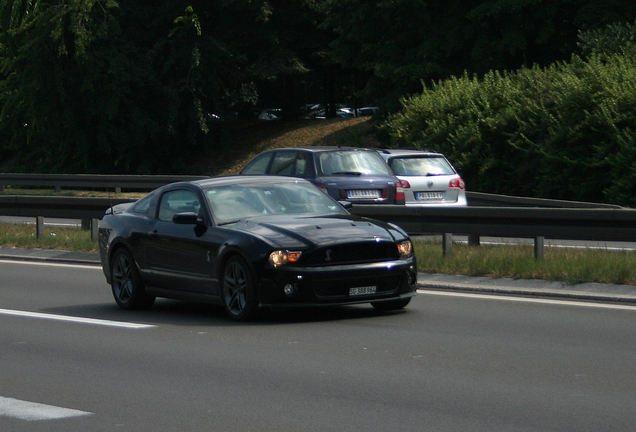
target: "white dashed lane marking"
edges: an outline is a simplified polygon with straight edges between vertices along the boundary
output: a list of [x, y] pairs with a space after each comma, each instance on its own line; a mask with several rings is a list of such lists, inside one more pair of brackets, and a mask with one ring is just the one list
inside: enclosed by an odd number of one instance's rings
[[70, 316], [50, 314], [24, 311], [4, 309], [0, 309], [0, 315], [6, 315], [30, 318], [44, 319], [48, 320], [86, 324], [98, 325], [100, 326], [121, 328], [134, 329], [145, 329], [155, 327], [155, 325], [132, 323], [89, 318], [76, 317]]
[[77, 410], [64, 408], [10, 398], [0, 397], [0, 416], [4, 416], [28, 421], [49, 420], [90, 415], [93, 413]]

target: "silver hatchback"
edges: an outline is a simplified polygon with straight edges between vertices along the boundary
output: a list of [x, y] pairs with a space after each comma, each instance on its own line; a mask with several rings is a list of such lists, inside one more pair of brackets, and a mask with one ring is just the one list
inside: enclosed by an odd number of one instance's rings
[[379, 149], [378, 153], [383, 157], [394, 173], [402, 183], [405, 196], [405, 206], [423, 207], [432, 206], [467, 206], [465, 186], [464, 181], [443, 154], [432, 151], [397, 149]]

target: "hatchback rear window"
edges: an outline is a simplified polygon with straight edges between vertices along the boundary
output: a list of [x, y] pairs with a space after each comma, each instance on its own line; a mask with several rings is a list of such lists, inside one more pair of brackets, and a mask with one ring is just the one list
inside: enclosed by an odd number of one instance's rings
[[394, 173], [399, 176], [425, 176], [448, 175], [452, 175], [456, 173], [455, 171], [449, 163], [444, 157], [434, 156], [432, 157], [426, 156], [424, 157], [415, 157], [393, 158], [389, 164]]

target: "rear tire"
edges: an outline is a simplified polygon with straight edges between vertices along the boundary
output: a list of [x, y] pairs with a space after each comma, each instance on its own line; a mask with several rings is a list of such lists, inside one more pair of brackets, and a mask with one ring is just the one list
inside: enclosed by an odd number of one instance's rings
[[114, 254], [112, 258], [111, 272], [112, 278], [111, 285], [114, 298], [119, 307], [126, 310], [141, 309], [147, 309], [154, 303], [155, 297], [148, 294], [145, 289], [145, 285], [141, 279], [135, 262], [129, 251], [123, 248], [119, 248]]
[[410, 298], [389, 301], [379, 302], [372, 302], [371, 305], [377, 310], [382, 311], [386, 311], [397, 310], [405, 308], [410, 302], [412, 298], [408, 297]]
[[227, 262], [223, 271], [222, 296], [224, 305], [229, 316], [236, 321], [245, 321], [254, 319], [257, 315], [258, 309], [258, 299], [256, 293], [253, 273], [244, 259], [238, 256], [233, 256]]

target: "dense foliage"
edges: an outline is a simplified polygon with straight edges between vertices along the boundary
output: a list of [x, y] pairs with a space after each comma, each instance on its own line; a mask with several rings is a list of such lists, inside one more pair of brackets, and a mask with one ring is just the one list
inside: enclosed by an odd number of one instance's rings
[[279, 74], [303, 70], [293, 53], [280, 44], [269, 23], [269, 7], [266, 1], [239, 2], [217, 1], [211, 6], [203, 0], [186, 7], [175, 1], [154, 2], [136, 1], [116, 3], [112, 0], [24, 1], [25, 9], [15, 12], [17, 3], [4, 0], [0, 5], [4, 25], [1, 33], [0, 131], [5, 139], [0, 145], [5, 170], [20, 171], [152, 173], [187, 172], [187, 162], [205, 155], [219, 146], [218, 127], [211, 119], [236, 105], [257, 99], [253, 81], [273, 79]]
[[[386, 125], [395, 145], [431, 148], [446, 153], [465, 177], [471, 190], [517, 195], [636, 205], [636, 197], [633, 192], [636, 187], [636, 58], [632, 41], [634, 26], [622, 26], [627, 32], [617, 45], [616, 26], [600, 33], [583, 34], [581, 39], [590, 56], [586, 59], [574, 55], [569, 62], [560, 62], [544, 68], [535, 67], [514, 72], [490, 72], [481, 77], [468, 75], [441, 81], [417, 96], [403, 100], [404, 110], [390, 119]], [[607, 39], [608, 33], [615, 35]]]
[[440, 1], [402, 0], [312, 0], [313, 5], [323, 13], [324, 19], [322, 26], [333, 30], [336, 36], [331, 45], [334, 57], [345, 66], [373, 72], [364, 91], [391, 106], [396, 97], [421, 91], [424, 83], [467, 72], [482, 74], [492, 70], [514, 70], [535, 65], [546, 66], [555, 61], [566, 60], [577, 50], [577, 32], [604, 27], [609, 23], [636, 20], [636, 3], [622, 0], [462, 0]]
[[[0, 0], [0, 171], [28, 172], [111, 173], [159, 174], [164, 173], [193, 173], [193, 162], [233, 151], [225, 119], [252, 112], [254, 108], [282, 107], [292, 112], [303, 104], [321, 102], [333, 108], [337, 102], [380, 105], [388, 111], [400, 109], [399, 97], [419, 93], [433, 82], [466, 74], [436, 87], [478, 85], [472, 74], [485, 75], [494, 83], [515, 75], [509, 72], [524, 67], [527, 78], [556, 61], [566, 61], [580, 49], [598, 56], [598, 68], [617, 61], [612, 40], [622, 37], [626, 27], [614, 27], [614, 33], [592, 33], [607, 24], [636, 20], [636, 3], [619, 0], [458, 0], [450, 2], [425, 2], [417, 0], [192, 0], [185, 2], [174, 0]], [[506, 122], [501, 132], [491, 124], [492, 134], [515, 133], [515, 126]], [[481, 188], [500, 187], [481, 178], [472, 182]], [[586, 29], [588, 37], [577, 47], [577, 31]], [[458, 159], [462, 163], [470, 157], [486, 158], [474, 150]], [[523, 138], [534, 143], [544, 130]], [[511, 157], [525, 157], [505, 146]], [[524, 152], [541, 152], [527, 143]], [[596, 67], [580, 59], [581, 69]], [[535, 173], [534, 166], [517, 169]], [[465, 135], [461, 128], [448, 134]], [[578, 72], [571, 75], [588, 83]], [[598, 133], [591, 123], [587, 128]], [[552, 91], [545, 82], [544, 91]]]

